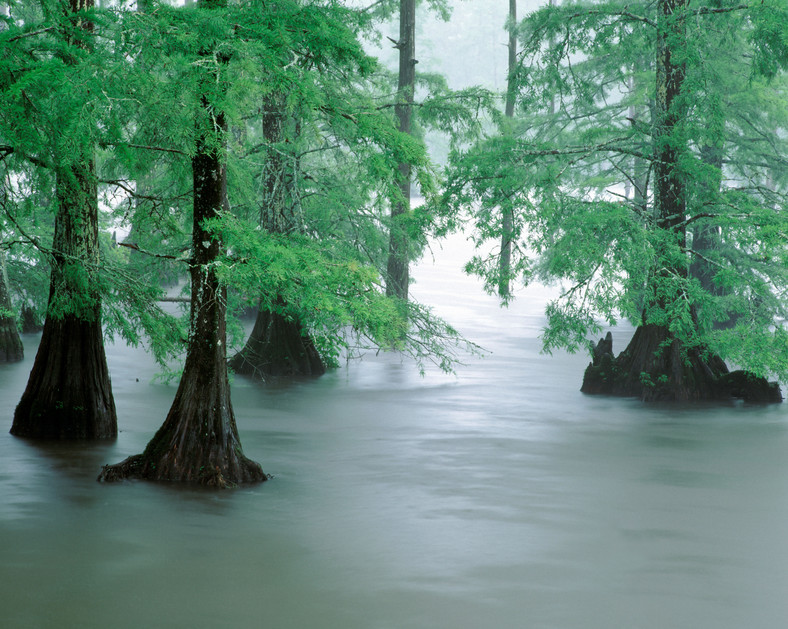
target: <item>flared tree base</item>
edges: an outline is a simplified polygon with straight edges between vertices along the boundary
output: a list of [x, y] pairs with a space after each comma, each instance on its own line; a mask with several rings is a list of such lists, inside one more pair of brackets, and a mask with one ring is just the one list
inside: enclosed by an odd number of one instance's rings
[[610, 333], [593, 348], [592, 359], [585, 372], [581, 391], [588, 394], [599, 394], [626, 397], [637, 397], [644, 401], [698, 401], [740, 399], [754, 403], [780, 403], [783, 398], [778, 384], [744, 371], [730, 372], [720, 357], [696, 348], [684, 349], [679, 341], [663, 326], [645, 325], [638, 327], [629, 345], [618, 357], [614, 357]]
[[229, 399], [220, 400], [210, 395], [197, 399], [193, 390], [182, 382], [167, 419], [142, 453], [128, 458], [117, 464], [103, 466], [98, 481], [112, 482], [128, 479], [194, 483], [212, 487], [227, 488], [242, 484], [263, 482], [269, 478], [263, 471], [261, 466], [243, 455]]
[[326, 368], [311, 338], [298, 321], [289, 319], [278, 313], [260, 309], [251, 334], [244, 348], [229, 361], [229, 366], [238, 374], [252, 376], [263, 380], [273, 377], [319, 376], [325, 374]]
[[84, 321], [71, 316], [63, 319], [47, 319], [43, 334], [26, 389], [15, 411], [11, 432], [15, 436], [37, 439], [114, 439], [117, 435], [117, 418], [104, 349], [100, 320]]
[[129, 457], [120, 463], [103, 466], [98, 481], [114, 482], [126, 479], [137, 479], [154, 481], [194, 483], [212, 487], [227, 488], [243, 484], [263, 482], [269, 478], [263, 471], [260, 465], [244, 456], [236, 434], [217, 435], [216, 431], [196, 430], [188, 426], [189, 421], [178, 421], [171, 413], [167, 420], [148, 445], [143, 453]]
[[260, 465], [244, 456], [230, 400], [230, 392], [222, 352], [217, 350], [217, 356], [209, 364], [188, 359], [178, 390], [167, 417], [142, 454], [130, 457], [118, 464], [104, 466], [98, 480], [110, 482], [133, 478], [154, 481], [184, 482], [222, 488], [233, 487], [241, 484], [262, 482], [268, 479]]
[[116, 482], [131, 479], [165, 482], [184, 482], [198, 484], [208, 487], [223, 488], [232, 488], [242, 484], [259, 483], [269, 479], [259, 464], [241, 455], [229, 465], [221, 465], [216, 461], [210, 461], [196, 469], [184, 470], [173, 461], [174, 456], [167, 460], [151, 461], [144, 453], [129, 457], [120, 463], [104, 466], [98, 478], [102, 482]]

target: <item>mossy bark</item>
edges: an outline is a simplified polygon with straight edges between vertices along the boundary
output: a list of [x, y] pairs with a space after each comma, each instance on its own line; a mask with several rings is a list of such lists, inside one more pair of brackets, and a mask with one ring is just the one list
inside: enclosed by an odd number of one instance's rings
[[18, 436], [41, 439], [109, 439], [117, 436], [117, 418], [103, 343], [100, 297], [95, 288], [93, 277], [99, 259], [97, 194], [92, 162], [86, 158], [81, 164], [58, 171], [57, 176], [58, 212], [56, 216], [49, 301], [42, 337], [26, 389], [15, 411], [11, 433]]

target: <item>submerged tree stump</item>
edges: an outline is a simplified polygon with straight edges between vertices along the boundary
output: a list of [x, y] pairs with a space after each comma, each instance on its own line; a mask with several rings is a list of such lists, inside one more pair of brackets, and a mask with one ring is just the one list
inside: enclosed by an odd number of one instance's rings
[[638, 327], [629, 345], [618, 357], [614, 357], [610, 332], [592, 348], [592, 360], [585, 372], [581, 391], [588, 394], [599, 394], [626, 397], [637, 397], [644, 401], [690, 401], [740, 399], [755, 403], [780, 403], [783, 398], [778, 384], [744, 371], [730, 372], [721, 357], [695, 348], [685, 349], [666, 327], [649, 324]]
[[277, 312], [261, 309], [258, 313], [254, 327], [244, 348], [230, 360], [229, 365], [237, 374], [253, 376], [264, 380], [270, 377], [319, 376], [325, 373], [326, 368], [310, 336], [297, 319], [288, 318]]

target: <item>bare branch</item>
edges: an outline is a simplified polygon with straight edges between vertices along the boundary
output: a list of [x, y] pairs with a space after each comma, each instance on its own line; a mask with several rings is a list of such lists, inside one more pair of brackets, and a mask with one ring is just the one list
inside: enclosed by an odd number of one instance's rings
[[32, 37], [41, 34], [54, 30], [55, 29], [54, 25], [49, 27], [21, 34], [11, 38], [8, 41], [8, 43], [14, 42], [28, 37]]
[[138, 252], [152, 257], [173, 260], [179, 262], [189, 263], [190, 262], [186, 259], [174, 256], [167, 254], [161, 254], [153, 252], [148, 251], [141, 248], [135, 243], [130, 243], [118, 242], [117, 245], [131, 249]]

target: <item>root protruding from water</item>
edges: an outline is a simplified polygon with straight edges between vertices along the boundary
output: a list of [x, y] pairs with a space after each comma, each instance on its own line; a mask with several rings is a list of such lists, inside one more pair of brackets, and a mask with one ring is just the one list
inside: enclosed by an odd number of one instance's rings
[[739, 399], [753, 403], [780, 403], [783, 399], [778, 383], [771, 382], [750, 372], [742, 371], [729, 372], [725, 363], [719, 356], [695, 347], [687, 348], [664, 327], [655, 325], [643, 325], [638, 328], [626, 349], [616, 357], [613, 353], [611, 333], [592, 347], [592, 360], [585, 372], [581, 391], [585, 393], [639, 398], [644, 401], [694, 401]]

